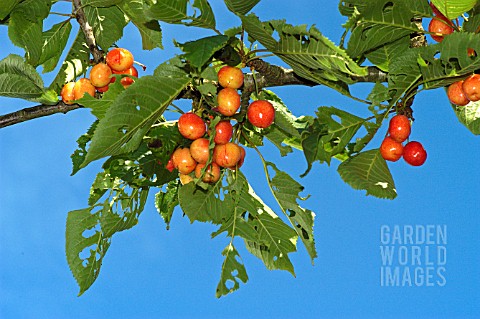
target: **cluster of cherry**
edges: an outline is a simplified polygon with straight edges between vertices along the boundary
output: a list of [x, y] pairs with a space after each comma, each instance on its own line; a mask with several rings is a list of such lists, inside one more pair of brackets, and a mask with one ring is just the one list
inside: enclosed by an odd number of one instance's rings
[[[107, 91], [109, 87], [109, 84], [115, 82], [116, 78], [111, 76], [114, 74], [129, 75], [134, 77], [138, 77], [138, 70], [133, 66], [134, 60], [132, 53], [124, 48], [115, 48], [107, 53], [105, 60], [106, 63], [101, 62], [93, 66], [90, 71], [89, 78], [81, 78], [75, 82], [69, 82], [64, 85], [60, 94], [63, 101], [68, 104], [72, 104], [76, 100], [82, 98], [86, 93], [95, 96], [95, 92], [103, 93]], [[121, 84], [126, 88], [134, 82], [134, 80], [127, 76], [121, 78]]]

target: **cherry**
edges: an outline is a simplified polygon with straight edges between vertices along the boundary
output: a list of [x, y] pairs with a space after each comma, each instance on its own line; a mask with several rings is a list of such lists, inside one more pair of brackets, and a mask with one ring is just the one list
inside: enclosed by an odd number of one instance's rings
[[193, 158], [199, 163], [205, 163], [208, 161], [210, 152], [209, 147], [209, 140], [205, 138], [202, 137], [195, 140], [194, 140], [190, 146], [190, 152]]
[[219, 91], [217, 96], [218, 110], [222, 115], [227, 116], [231, 116], [235, 114], [239, 108], [241, 101], [240, 96], [235, 89], [231, 88], [225, 88]]
[[[137, 69], [133, 66], [131, 66], [131, 67], [125, 70], [121, 71], [117, 71], [113, 70], [113, 74], [121, 74], [130, 75], [134, 77], [138, 78], [138, 73]], [[134, 81], [135, 80], [131, 78], [126, 76], [121, 79], [121, 84], [126, 88], [131, 85]]]
[[225, 88], [231, 88], [236, 89], [240, 88], [243, 84], [244, 79], [244, 75], [242, 71], [238, 68], [229, 66], [227, 65], [228, 66], [224, 66], [219, 70], [218, 75], [218, 80], [220, 85]]
[[89, 77], [92, 84], [93, 85], [98, 88], [107, 86], [110, 83], [112, 72], [111, 68], [106, 64], [104, 63], [99, 63], [92, 67], [90, 71], [90, 75]]
[[74, 100], [75, 100], [73, 91], [75, 84], [75, 82], [70, 82], [68, 83], [67, 83], [63, 86], [60, 94], [62, 99], [64, 103], [68, 104], [72, 104]]
[[172, 172], [175, 168], [175, 166], [173, 162], [173, 157], [172, 155], [167, 163], [166, 168], [169, 172]]
[[263, 100], [258, 100], [251, 103], [248, 108], [247, 113], [247, 117], [251, 124], [257, 127], [262, 128], [267, 128], [273, 123], [275, 115], [275, 110], [273, 106], [269, 101]]
[[402, 143], [403, 142], [408, 138], [411, 132], [411, 126], [410, 121], [407, 116], [403, 115], [396, 115], [390, 120], [389, 125], [389, 127], [388, 132], [391, 138], [398, 142]]
[[108, 91], [109, 87], [109, 85], [105, 85], [107, 86], [100, 87], [96, 87], [97, 92], [102, 93], [104, 93]]
[[[211, 163], [206, 170], [202, 178], [202, 181], [208, 183], [213, 183], [217, 182], [220, 178], [220, 167], [215, 163]], [[206, 164], [204, 163], [198, 163], [195, 169], [195, 176], [200, 179], [202, 169], [204, 168]]]
[[413, 166], [421, 166], [426, 161], [427, 155], [427, 154], [421, 143], [420, 143], [416, 141], [412, 141], [408, 143], [404, 146], [403, 153], [403, 157], [405, 161], [409, 164]]
[[206, 127], [204, 122], [201, 117], [193, 113], [189, 112], [190, 113], [185, 113], [181, 115], [178, 121], [178, 127], [180, 134], [186, 138], [191, 140], [195, 140], [203, 136], [206, 132]]
[[133, 56], [131, 52], [123, 48], [115, 48], [107, 53], [106, 58], [106, 63], [112, 70], [117, 71], [123, 71], [128, 69], [133, 66], [134, 60]]
[[452, 27], [452, 23], [448, 20], [444, 20], [444, 19], [437, 17], [433, 17], [435, 18], [432, 18], [429, 24], [428, 31], [432, 34], [430, 34], [432, 38], [433, 39], [438, 42], [442, 42], [444, 38], [444, 36], [450, 34], [454, 32], [454, 28]]
[[197, 164], [197, 163], [192, 157], [189, 148], [179, 148], [174, 151], [174, 152], [172, 156], [172, 160], [175, 168], [177, 168], [180, 173], [183, 174], [188, 174], [192, 172], [195, 168]]
[[465, 95], [468, 100], [472, 101], [476, 101], [480, 100], [480, 75], [478, 74], [473, 74], [463, 81], [462, 88]]
[[244, 148], [240, 146], [239, 146], [241, 154], [240, 159], [236, 165], [228, 168], [235, 170], [238, 168], [240, 168], [244, 163], [245, 158], [246, 154], [246, 152]]
[[215, 145], [213, 153], [213, 161], [222, 167], [234, 167], [238, 163], [241, 158], [241, 149], [236, 143], [229, 142], [225, 144]]
[[403, 147], [401, 143], [396, 141], [392, 138], [388, 136], [383, 140], [383, 141], [380, 147], [380, 151], [381, 155], [385, 160], [392, 161], [394, 162], [399, 160], [403, 153]]
[[470, 102], [466, 96], [464, 91], [463, 90], [463, 81], [457, 81], [450, 85], [447, 90], [447, 95], [451, 103], [460, 106], [464, 106], [468, 104]]
[[93, 97], [95, 94], [95, 88], [92, 84], [89, 79], [85, 78], [80, 78], [75, 84], [73, 88], [74, 101], [75, 100], [77, 100], [83, 97], [85, 93], [87, 93]]
[[233, 134], [233, 127], [230, 122], [230, 121], [225, 120], [218, 122], [215, 127], [215, 131], [216, 131], [214, 139], [215, 144], [224, 144], [228, 143], [231, 139]]

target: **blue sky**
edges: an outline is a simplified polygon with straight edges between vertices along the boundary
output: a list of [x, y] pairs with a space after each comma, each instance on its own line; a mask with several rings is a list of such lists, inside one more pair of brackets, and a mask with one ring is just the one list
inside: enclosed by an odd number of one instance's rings
[[[313, 267], [302, 245], [292, 259], [296, 269], [296, 279], [286, 272], [268, 270], [237, 241], [250, 280], [235, 293], [220, 299], [214, 298], [222, 261], [221, 251], [229, 241], [223, 236], [210, 240], [210, 233], [216, 229], [208, 224], [190, 223], [179, 210], [175, 212], [169, 232], [153, 206], [153, 192], [138, 225], [131, 230], [115, 235], [96, 283], [83, 295], [77, 298], [78, 288], [68, 268], [64, 252], [66, 215], [69, 211], [85, 207], [90, 186], [102, 162], [92, 164], [71, 178], [70, 154], [75, 150], [77, 138], [87, 130], [93, 119], [88, 110], [77, 110], [64, 115], [60, 114], [0, 129], [0, 318], [259, 318], [291, 318], [295, 316], [311, 318], [474, 318], [480, 311], [479, 238], [480, 221], [478, 200], [480, 173], [479, 139], [457, 122], [443, 90], [421, 92], [414, 101], [415, 120], [411, 138], [422, 142], [428, 151], [428, 160], [423, 167], [412, 167], [400, 161], [390, 165], [399, 195], [393, 202], [369, 197], [343, 183], [336, 171], [337, 163], [327, 166], [316, 163], [309, 175], [300, 181], [311, 196], [303, 205], [316, 212], [315, 233], [318, 256]], [[383, 225], [404, 228], [437, 225], [447, 228], [446, 265], [433, 264], [432, 281], [438, 279], [437, 273], [443, 265], [446, 285], [381, 286], [380, 277], [382, 265], [380, 232]], [[285, 18], [292, 24], [315, 24], [327, 36], [338, 43], [344, 19], [337, 13], [337, 1], [323, 1], [320, 9], [317, 1], [264, 1], [253, 10], [263, 19]], [[359, 115], [365, 115], [364, 106], [353, 102], [326, 88], [283, 87], [273, 89], [296, 114], [313, 114], [318, 106], [337, 106]], [[165, 51], [141, 52], [141, 43], [135, 30], [128, 28], [119, 45], [131, 49], [136, 59], [149, 66], [146, 75], [159, 63], [170, 57], [174, 49], [171, 40], [173, 33], [180, 43], [210, 33], [204, 30], [186, 31], [180, 27], [164, 25]], [[275, 209], [274, 201], [266, 187], [260, 161], [254, 152], [249, 152], [243, 169], [257, 193]], [[268, 145], [262, 148], [268, 159], [296, 178], [306, 169], [306, 162], [299, 152], [282, 159], [274, 148]], [[221, 30], [239, 23], [238, 19], [226, 11], [222, 1], [211, 1]], [[6, 27], [0, 27], [0, 60], [10, 53], [22, 54], [21, 50], [9, 44]], [[0, 98], [1, 114], [29, 106], [24, 101]], [[433, 252], [442, 243], [420, 244], [423, 255], [428, 248]], [[369, 90], [370, 84], [360, 84], [352, 89], [360, 95]], [[429, 267], [423, 258], [420, 273]], [[371, 144], [380, 145], [379, 136]], [[45, 75], [48, 84], [52, 75]], [[403, 245], [393, 243], [396, 249]]]

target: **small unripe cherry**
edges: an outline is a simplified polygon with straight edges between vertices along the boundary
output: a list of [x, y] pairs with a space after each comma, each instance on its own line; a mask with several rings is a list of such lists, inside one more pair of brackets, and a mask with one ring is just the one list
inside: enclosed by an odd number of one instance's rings
[[67, 83], [63, 86], [60, 94], [63, 102], [67, 104], [72, 104], [75, 99], [73, 91], [75, 84], [75, 82], [70, 82], [68, 83]]
[[[217, 182], [220, 178], [220, 167], [215, 163], [211, 163], [207, 168], [202, 178], [202, 181], [208, 183], [213, 183]], [[198, 163], [195, 169], [195, 176], [200, 179], [202, 169], [204, 168], [206, 164], [204, 163]]]
[[192, 172], [195, 168], [197, 164], [197, 163], [192, 157], [189, 148], [179, 148], [174, 151], [174, 152], [172, 156], [172, 160], [174, 165], [174, 167], [178, 169], [179, 173], [184, 174], [188, 174]]
[[403, 152], [403, 157], [405, 161], [409, 164], [413, 166], [420, 166], [424, 164], [426, 160], [427, 156], [427, 154], [422, 144], [416, 141], [411, 141], [405, 145]]
[[454, 28], [451, 26], [451, 22], [440, 18], [432, 18], [429, 24], [428, 31], [432, 33], [430, 34], [432, 38], [433, 39], [438, 42], [442, 42], [444, 38], [444, 36], [450, 34], [454, 32]]
[[235, 114], [239, 108], [241, 101], [240, 96], [236, 90], [232, 88], [225, 88], [220, 90], [217, 96], [218, 111], [225, 116], [231, 116]]
[[106, 64], [104, 63], [99, 63], [95, 65], [94, 65], [90, 71], [90, 75], [89, 77], [92, 84], [93, 85], [98, 88], [107, 86], [110, 83], [112, 72], [111, 68]]
[[240, 68], [233, 67], [226, 65], [221, 68], [218, 73], [218, 80], [220, 85], [225, 88], [231, 88], [236, 89], [240, 88], [243, 84], [244, 79], [244, 75]]
[[123, 48], [114, 48], [107, 53], [106, 58], [106, 62], [109, 67], [113, 70], [118, 71], [123, 71], [133, 66], [134, 60], [133, 56], [131, 52]]
[[190, 146], [190, 152], [193, 158], [199, 163], [205, 163], [208, 161], [210, 152], [209, 145], [209, 140], [205, 138], [202, 137], [195, 140], [194, 140]]
[[215, 129], [215, 133], [214, 142], [217, 144], [224, 144], [228, 143], [231, 139], [233, 134], [233, 127], [230, 122], [231, 121], [223, 120], [216, 124]]
[[241, 148], [237, 144], [230, 142], [226, 144], [219, 144], [214, 147], [213, 156], [213, 161], [222, 167], [228, 168], [229, 167], [234, 167], [238, 163], [241, 158]]
[[93, 97], [95, 94], [95, 88], [91, 83], [89, 79], [85, 78], [80, 78], [82, 79], [77, 80], [73, 89], [74, 99], [77, 100], [83, 97], [85, 93], [87, 93]]
[[469, 77], [463, 81], [462, 88], [465, 95], [467, 99], [474, 102], [480, 100], [480, 74], [474, 74]]
[[190, 177], [192, 176], [185, 174], [181, 174], [180, 172], [179, 177], [180, 181], [182, 185], [184, 185], [189, 183], [193, 181], [194, 181], [193, 177]]
[[261, 128], [266, 128], [270, 126], [273, 122], [275, 117], [275, 110], [273, 106], [269, 101], [263, 100], [259, 100], [252, 102], [249, 106], [247, 110], [247, 117], [250, 123], [255, 126]]
[[389, 123], [389, 127], [388, 132], [391, 138], [398, 142], [402, 143], [403, 142], [408, 138], [411, 132], [411, 126], [410, 121], [407, 116], [398, 114], [398, 115], [393, 116]]
[[470, 101], [469, 100], [466, 96], [464, 91], [463, 90], [463, 81], [458, 81], [453, 83], [448, 87], [447, 91], [447, 95], [451, 103], [459, 106], [463, 106], [467, 105]]
[[391, 138], [392, 137], [387, 136], [383, 141], [380, 147], [380, 151], [381, 155], [385, 160], [392, 161], [394, 162], [399, 160], [402, 156], [403, 152], [403, 145], [400, 143]]
[[195, 140], [203, 136], [206, 132], [206, 127], [205, 123], [202, 118], [197, 115], [193, 113], [189, 112], [190, 113], [185, 113], [181, 115], [178, 121], [178, 127], [180, 134], [186, 138], [191, 140]]

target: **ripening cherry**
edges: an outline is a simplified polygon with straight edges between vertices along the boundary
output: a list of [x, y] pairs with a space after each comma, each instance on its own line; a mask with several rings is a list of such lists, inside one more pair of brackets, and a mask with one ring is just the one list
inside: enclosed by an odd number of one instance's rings
[[[202, 181], [208, 183], [213, 183], [217, 182], [220, 178], [220, 168], [217, 164], [213, 162], [208, 167], [205, 171], [205, 172], [202, 178]], [[204, 168], [206, 164], [204, 163], [198, 163], [195, 169], [195, 175], [198, 179], [202, 176], [201, 172], [203, 168]]]
[[231, 139], [233, 134], [233, 127], [230, 122], [231, 121], [225, 120], [223, 120], [216, 124], [215, 128], [216, 134], [215, 132], [214, 142], [217, 144], [224, 144], [228, 143]]
[[465, 95], [468, 100], [472, 101], [476, 101], [480, 100], [480, 74], [473, 74], [463, 81], [462, 88]]
[[[125, 70], [121, 71], [116, 71], [112, 70], [113, 74], [121, 74], [130, 75], [136, 78], [138, 78], [138, 70], [133, 66], [131, 66], [131, 67]], [[122, 78], [120, 83], [122, 84], [124, 88], [126, 88], [131, 85], [134, 81], [135, 80], [127, 76], [126, 76]], [[113, 83], [115, 81], [115, 77], [114, 79]]]
[[240, 168], [244, 163], [245, 158], [246, 154], [246, 153], [245, 149], [241, 146], [239, 144], [239, 146], [241, 153], [240, 159], [236, 165], [228, 168], [235, 170], [238, 168]]
[[270, 126], [273, 122], [275, 117], [275, 110], [273, 106], [269, 101], [263, 100], [258, 100], [251, 103], [248, 108], [247, 113], [247, 117], [250, 123], [255, 126], [261, 128], [266, 128]]
[[68, 104], [72, 104], [75, 99], [74, 96], [73, 91], [75, 84], [75, 82], [70, 82], [68, 83], [67, 83], [63, 86], [60, 94], [62, 99], [64, 103]]
[[394, 162], [399, 160], [402, 156], [403, 152], [403, 145], [399, 142], [395, 141], [395, 140], [388, 136], [383, 140], [383, 141], [380, 147], [380, 151], [381, 155], [385, 160]]
[[231, 116], [235, 114], [239, 108], [241, 101], [240, 96], [236, 90], [232, 88], [225, 88], [220, 90], [217, 96], [218, 111], [225, 116]]
[[192, 157], [199, 163], [205, 163], [208, 161], [210, 152], [209, 145], [209, 140], [205, 138], [202, 137], [195, 140], [194, 140], [190, 146], [190, 152]]
[[451, 103], [459, 106], [463, 106], [467, 105], [470, 101], [469, 100], [466, 96], [464, 91], [463, 90], [463, 81], [458, 81], [453, 83], [448, 87], [447, 91], [447, 95]]
[[181, 115], [178, 121], [178, 127], [180, 134], [186, 138], [191, 140], [195, 140], [203, 136], [206, 132], [206, 127], [205, 123], [202, 118], [197, 115], [193, 113], [189, 112], [190, 113], [185, 113]]
[[390, 120], [389, 125], [389, 127], [388, 132], [391, 138], [398, 142], [402, 143], [403, 142], [408, 138], [411, 132], [411, 126], [410, 121], [407, 116], [403, 115], [396, 115]]
[[133, 56], [131, 52], [123, 48], [114, 48], [107, 53], [106, 58], [106, 63], [112, 70], [117, 71], [123, 71], [128, 69], [133, 66], [134, 60]]
[[431, 32], [431, 37], [437, 42], [442, 42], [444, 38], [444, 36], [450, 34], [454, 32], [454, 28], [452, 26], [450, 21], [446, 20], [437, 17], [433, 17], [435, 18], [432, 18], [429, 24], [428, 31]]
[[107, 86], [100, 87], [96, 87], [97, 92], [102, 93], [104, 93], [108, 91], [109, 87], [109, 85], [105, 85]]
[[85, 78], [79, 78], [81, 79], [77, 80], [74, 86], [73, 90], [74, 100], [77, 100], [83, 97], [85, 93], [87, 93], [93, 97], [95, 94], [95, 88], [92, 84], [89, 79]]
[[427, 154], [422, 144], [416, 141], [412, 141], [408, 143], [404, 146], [403, 153], [403, 157], [405, 161], [409, 164], [413, 166], [420, 166], [424, 164], [426, 160], [427, 156]]
[[108, 85], [110, 83], [112, 72], [111, 68], [106, 64], [104, 63], [99, 63], [95, 65], [94, 65], [90, 71], [90, 75], [89, 77], [92, 84], [93, 85], [98, 88], [104, 87]]
[[226, 167], [224, 168], [233, 167], [238, 163], [241, 158], [241, 148], [236, 144], [232, 142], [228, 142], [227, 144], [222, 144], [214, 146], [213, 157], [213, 161], [221, 167]]
[[172, 160], [174, 165], [174, 167], [178, 169], [179, 173], [184, 174], [188, 174], [192, 172], [195, 168], [197, 164], [197, 163], [192, 157], [189, 148], [179, 148], [174, 151], [174, 152], [172, 156]]
[[233, 67], [226, 65], [221, 68], [218, 73], [218, 80], [220, 85], [225, 88], [231, 88], [236, 89], [240, 88], [243, 84], [244, 79], [244, 75], [240, 68]]

